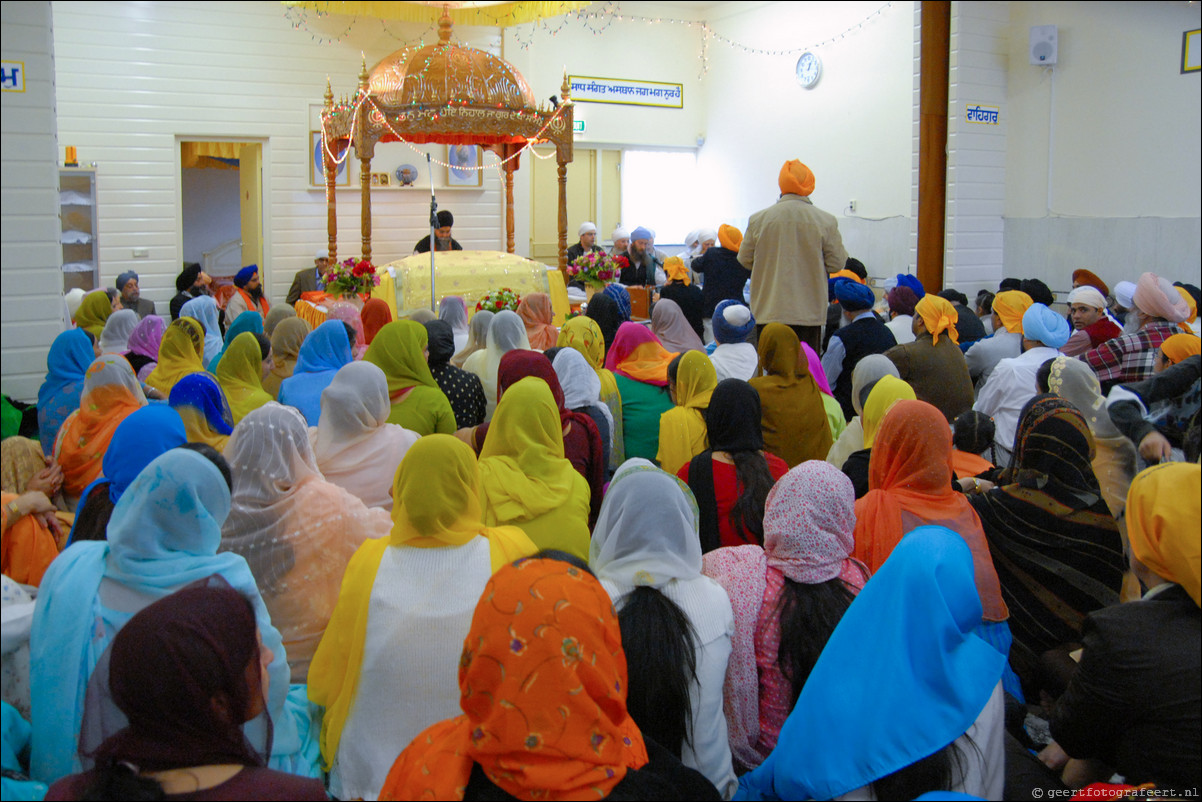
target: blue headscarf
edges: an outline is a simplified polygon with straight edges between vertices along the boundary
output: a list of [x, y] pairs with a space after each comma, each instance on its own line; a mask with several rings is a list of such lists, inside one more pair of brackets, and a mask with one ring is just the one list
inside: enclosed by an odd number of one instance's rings
[[169, 406], [175, 410], [190, 407], [202, 413], [210, 428], [218, 434], [227, 436], [233, 433], [233, 416], [224, 393], [215, 378], [209, 374], [197, 372], [187, 375], [172, 387], [169, 397]]
[[1046, 346], [1057, 349], [1063, 347], [1069, 340], [1072, 330], [1065, 318], [1053, 311], [1042, 303], [1034, 303], [1023, 313], [1022, 322], [1024, 339], [1041, 342]]
[[350, 342], [345, 324], [336, 320], [329, 320], [316, 328], [304, 341], [299, 351], [293, 375], [281, 383], [279, 402], [299, 409], [309, 426], [317, 426], [321, 415], [320, 397], [322, 392], [331, 382], [339, 369], [353, 360]]
[[243, 267], [235, 276], [234, 281], [235, 286], [239, 288], [244, 287], [259, 269], [257, 265], [254, 264]]
[[834, 281], [834, 296], [847, 311], [857, 311], [871, 309], [875, 301], [875, 295], [869, 287], [844, 277]]
[[92, 342], [87, 332], [81, 329], [72, 329], [61, 333], [55, 339], [47, 356], [47, 374], [38, 394], [38, 409], [39, 437], [44, 455], [51, 455], [58, 432], [66, 418], [79, 408], [86, 370], [95, 358]]
[[907, 287], [913, 291], [917, 299], [921, 300], [926, 293], [925, 288], [916, 276], [909, 274], [896, 274], [897, 287]]
[[223, 346], [217, 356], [207, 364], [207, 371], [215, 372], [221, 358], [235, 338], [242, 333], [249, 332], [257, 334], [265, 333], [263, 316], [257, 311], [247, 311], [240, 314], [228, 328], [224, 337]]
[[1000, 678], [1007, 658], [980, 637], [982, 608], [974, 577], [972, 554], [962, 537], [945, 527], [922, 526], [905, 535], [890, 556], [849, 607], [824, 648], [780, 734], [775, 749], [759, 768], [741, 777], [736, 799], [831, 799], [874, 782], [940, 750], [965, 733], [983, 710]]
[[629, 322], [631, 318], [632, 309], [630, 296], [628, 290], [623, 286], [619, 284], [609, 284], [604, 288], [603, 293], [613, 299], [617, 305], [620, 316], [622, 322]]
[[[31, 774], [48, 783], [81, 769], [76, 750], [88, 680], [105, 649], [137, 610], [112, 610], [100, 601], [101, 580], [108, 579], [142, 597], [149, 604], [193, 582], [218, 574], [253, 603], [264, 645], [273, 651], [267, 709], [273, 726], [273, 766], [306, 747], [289, 694], [290, 671], [280, 632], [274, 627], [249, 568], [243, 557], [229, 552], [218, 554], [222, 525], [230, 511], [230, 490], [218, 468], [201, 454], [185, 449], [173, 449], [154, 460], [139, 474], [115, 507], [108, 528], [108, 540], [77, 543], [64, 551], [50, 566], [41, 583], [31, 631], [31, 686], [33, 730]], [[312, 776], [315, 766], [284, 760], [300, 773]], [[245, 724], [248, 731], [265, 725], [259, 718]]]
[[205, 330], [203, 362], [207, 365], [216, 357], [223, 347], [216, 301], [210, 296], [205, 295], [194, 298], [185, 303], [180, 309], [180, 317], [190, 317], [201, 323]]

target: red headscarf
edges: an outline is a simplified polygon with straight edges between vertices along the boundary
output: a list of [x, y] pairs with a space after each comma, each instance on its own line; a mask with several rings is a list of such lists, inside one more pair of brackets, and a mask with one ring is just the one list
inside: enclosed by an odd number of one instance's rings
[[363, 325], [365, 341], [369, 346], [381, 328], [392, 321], [392, 313], [386, 302], [378, 298], [371, 298], [365, 304], [360, 314]]

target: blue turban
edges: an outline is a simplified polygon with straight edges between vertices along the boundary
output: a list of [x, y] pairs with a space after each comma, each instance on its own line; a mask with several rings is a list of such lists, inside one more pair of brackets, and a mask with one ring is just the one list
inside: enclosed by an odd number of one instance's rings
[[609, 284], [603, 289], [602, 293], [613, 299], [618, 308], [621, 321], [626, 322], [631, 320], [632, 308], [631, 299], [628, 291], [623, 285], [617, 284]]
[[119, 292], [123, 291], [126, 284], [131, 280], [137, 281], [139, 278], [137, 273], [133, 271], [127, 271], [118, 275], [116, 282], [116, 288]]
[[897, 274], [897, 286], [902, 287], [907, 287], [913, 291], [917, 299], [921, 300], [926, 293], [925, 289], [917, 277], [909, 274]]
[[713, 331], [716, 341], [721, 344], [729, 344], [745, 342], [757, 323], [749, 308], [737, 300], [727, 299], [718, 304], [714, 311], [712, 318]]
[[875, 296], [872, 290], [867, 286], [846, 278], [841, 278], [834, 281], [834, 293], [841, 306], [850, 311], [857, 311], [871, 309], [875, 301]]
[[1033, 341], [1038, 341], [1049, 347], [1059, 349], [1067, 343], [1071, 335], [1072, 330], [1065, 318], [1041, 303], [1033, 303], [1023, 315], [1022, 321], [1024, 338]]
[[630, 237], [631, 241], [643, 239], [646, 240], [652, 240], [653, 238], [651, 233], [646, 227], [639, 226], [631, 233]]
[[258, 270], [258, 265], [251, 264], [241, 269], [236, 275], [234, 279], [235, 286], [240, 288], [245, 286]]

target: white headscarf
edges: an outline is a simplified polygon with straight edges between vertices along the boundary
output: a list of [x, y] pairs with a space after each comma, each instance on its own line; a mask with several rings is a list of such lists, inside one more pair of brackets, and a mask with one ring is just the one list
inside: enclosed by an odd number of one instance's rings
[[101, 353], [123, 354], [128, 351], [128, 339], [140, 321], [137, 312], [131, 309], [121, 309], [111, 315], [106, 322], [99, 341]]
[[351, 492], [368, 506], [391, 510], [393, 506], [391, 491], [397, 467], [410, 446], [417, 441], [419, 435], [396, 424], [386, 423], [391, 410], [386, 375], [377, 365], [367, 362], [352, 362], [339, 369], [331, 383], [321, 393], [322, 412], [318, 426], [309, 428], [309, 436], [318, 468], [327, 480]]
[[485, 393], [487, 406], [486, 419], [490, 421], [497, 405], [497, 395], [499, 364], [503, 355], [514, 349], [531, 350], [524, 322], [515, 312], [503, 310], [493, 317], [488, 330], [487, 344], [483, 352], [476, 352], [463, 366], [480, 378]]
[[210, 296], [204, 295], [189, 300], [180, 308], [180, 317], [190, 317], [200, 322], [204, 329], [204, 347], [203, 362], [206, 366], [219, 354], [224, 345], [219, 323], [218, 309], [215, 300]]
[[471, 317], [468, 327], [468, 334], [465, 346], [457, 351], [450, 363], [456, 367], [463, 368], [468, 357], [486, 347], [488, 330], [495, 313], [488, 310], [479, 310]]
[[614, 419], [607, 405], [600, 401], [601, 383], [598, 375], [581, 353], [573, 348], [565, 347], [557, 352], [552, 364], [564, 394], [566, 408], [572, 410], [588, 407], [595, 408], [608, 423], [611, 448], [614, 435]]

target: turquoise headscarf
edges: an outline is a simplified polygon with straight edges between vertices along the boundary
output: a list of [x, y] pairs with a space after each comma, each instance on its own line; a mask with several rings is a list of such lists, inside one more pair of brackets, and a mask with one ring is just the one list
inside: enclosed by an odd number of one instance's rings
[[88, 334], [83, 329], [72, 329], [61, 333], [53, 341], [47, 359], [47, 374], [38, 394], [39, 437], [44, 455], [51, 455], [58, 432], [66, 418], [73, 412], [78, 411], [86, 371], [95, 358], [93, 346]]
[[258, 334], [263, 334], [265, 330], [263, 316], [257, 311], [247, 311], [240, 314], [229, 327], [226, 332], [221, 350], [213, 360], [207, 363], [207, 371], [215, 373], [218, 364], [233, 341], [239, 334], [246, 332]]
[[215, 300], [210, 296], [205, 295], [191, 299], [180, 308], [180, 317], [190, 317], [200, 322], [204, 328], [204, 347], [203, 362], [207, 365], [216, 357], [223, 347], [223, 343], [219, 323], [218, 307]]
[[279, 396], [279, 402], [297, 408], [305, 418], [309, 426], [317, 426], [321, 415], [320, 397], [322, 392], [331, 382], [339, 369], [353, 360], [350, 341], [345, 324], [336, 320], [327, 320], [306, 337], [300, 348], [297, 361], [292, 376], [282, 381]]

